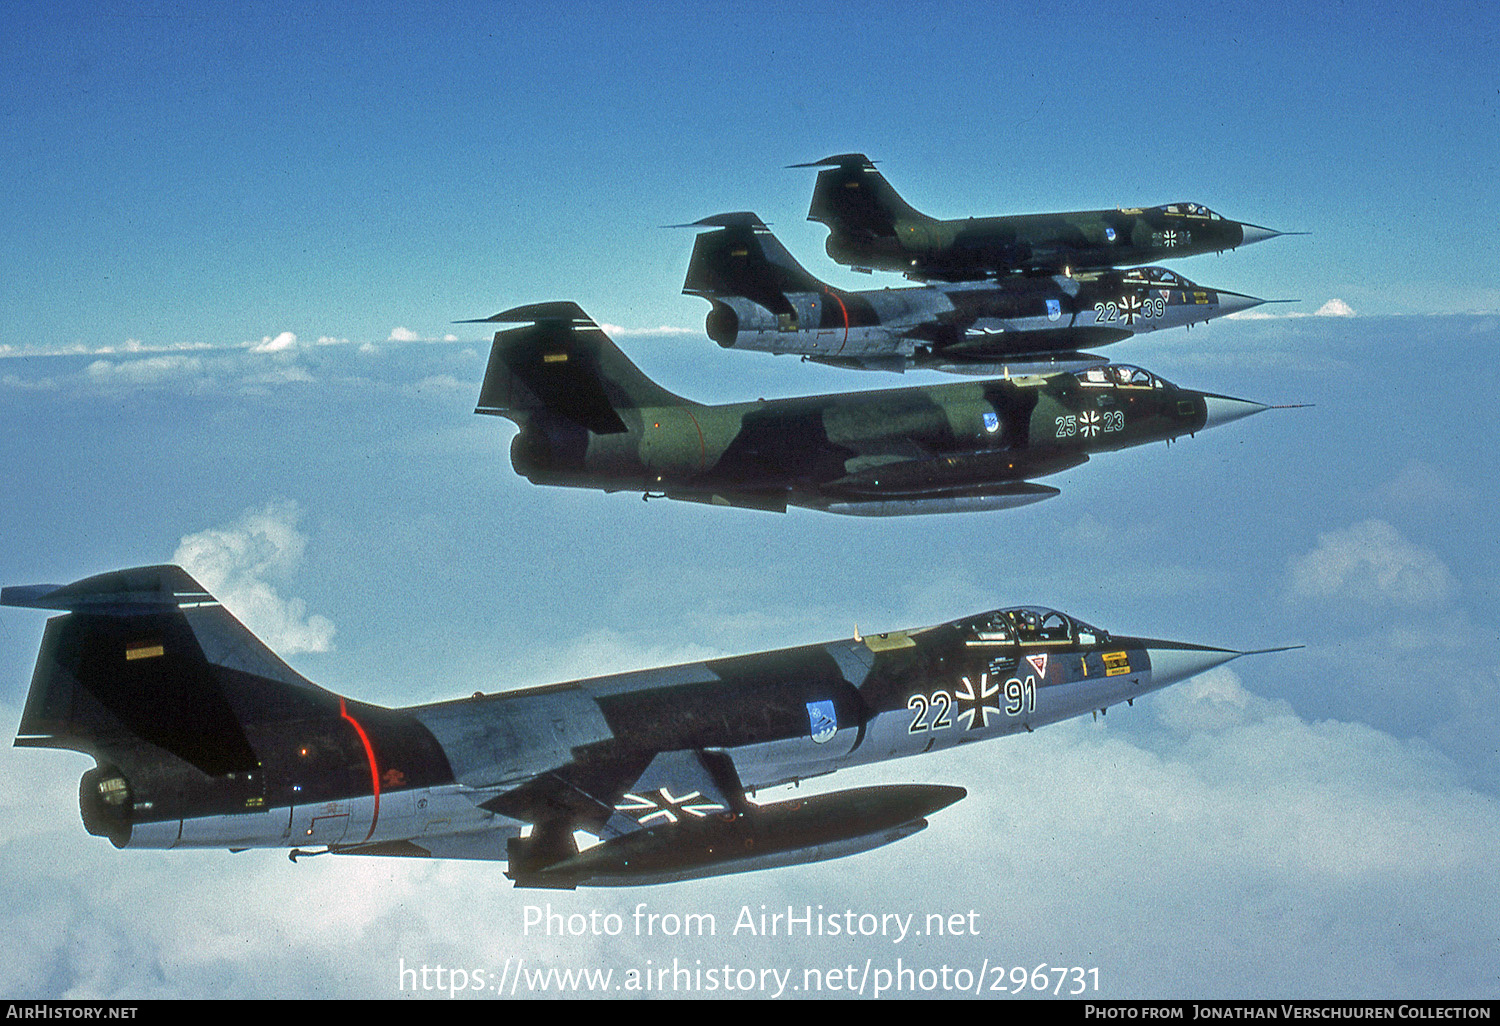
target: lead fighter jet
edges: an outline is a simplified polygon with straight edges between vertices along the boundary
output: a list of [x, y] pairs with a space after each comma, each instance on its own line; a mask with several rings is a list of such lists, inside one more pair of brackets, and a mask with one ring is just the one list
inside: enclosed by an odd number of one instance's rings
[[722, 347], [801, 355], [816, 362], [862, 369], [901, 371], [911, 367], [981, 375], [1069, 370], [1107, 362], [1104, 358], [1075, 350], [1100, 346], [1159, 329], [1195, 324], [1260, 305], [1265, 300], [1198, 285], [1163, 267], [1097, 271], [1070, 276], [1017, 276], [994, 280], [851, 292], [837, 289], [806, 272], [753, 212], [719, 214], [682, 227], [712, 228], [697, 237], [682, 292], [711, 302], [705, 332]]
[[906, 515], [1010, 508], [1050, 498], [1058, 489], [1027, 480], [1082, 465], [1095, 453], [1177, 438], [1269, 408], [1259, 403], [1179, 388], [1136, 366], [1110, 365], [1080, 372], [708, 406], [678, 397], [644, 376], [576, 304], [560, 301], [515, 308], [485, 320], [527, 325], [496, 333], [476, 413], [508, 417], [521, 427], [510, 448], [513, 467], [534, 483], [642, 493], [683, 500], [783, 512], [791, 505], [851, 515]]
[[1233, 249], [1287, 233], [1225, 218], [1200, 204], [1185, 202], [1151, 207], [939, 220], [920, 212], [903, 200], [864, 154], [850, 153], [792, 167], [821, 167], [807, 219], [825, 223], [831, 231], [825, 248], [832, 259], [860, 270], [897, 270], [916, 280], [970, 281], [1013, 272], [1053, 274], [1082, 270], [1142, 265], [1165, 259]]
[[[1018, 733], [1133, 699], [1248, 653], [1109, 633], [1058, 612], [1033, 607], [998, 610], [928, 627], [404, 708], [371, 705], [315, 686], [279, 659], [183, 569], [168, 565], [113, 571], [65, 585], [6, 587], [0, 604], [63, 611], [48, 622], [15, 745], [80, 751], [97, 761], [79, 783], [84, 827], [122, 849], [283, 848], [296, 857], [323, 853], [502, 860], [517, 886], [563, 888], [661, 883], [826, 860], [880, 847], [926, 828], [927, 817], [965, 796], [964, 788], [944, 785], [881, 785], [759, 805], [748, 798], [758, 790], [855, 766]], [[592, 833], [601, 843], [580, 848], [574, 831]]]

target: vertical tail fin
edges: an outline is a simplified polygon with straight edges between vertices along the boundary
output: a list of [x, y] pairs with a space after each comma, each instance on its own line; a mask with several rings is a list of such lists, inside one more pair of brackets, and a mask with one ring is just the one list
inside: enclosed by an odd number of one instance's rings
[[286, 665], [180, 566], [160, 565], [113, 571], [68, 584], [9, 587], [0, 592], [0, 604], [62, 610], [46, 627], [15, 745], [80, 751], [97, 761], [80, 781], [80, 811], [88, 833], [107, 837], [116, 847], [279, 846], [292, 837], [294, 812], [299, 817], [297, 838], [340, 839], [354, 814], [344, 799], [359, 802], [369, 815], [367, 841], [377, 829], [381, 789], [453, 780], [444, 751], [427, 729], [406, 713], [350, 700], [314, 685]]
[[575, 302], [550, 302], [517, 307], [476, 322], [524, 323], [528, 326], [496, 332], [476, 413], [506, 416], [523, 423], [532, 413], [547, 412], [566, 418], [597, 434], [621, 433], [629, 430], [617, 411], [647, 407], [692, 405], [660, 386], [638, 369]]
[[868, 239], [889, 239], [897, 237], [897, 222], [929, 222], [934, 220], [906, 203], [864, 154], [853, 153], [833, 156], [819, 161], [791, 167], [824, 167], [817, 178], [807, 219], [824, 223], [836, 234]]
[[683, 289], [684, 293], [711, 299], [723, 297], [744, 297], [775, 311], [786, 305], [785, 292], [823, 292], [828, 286], [805, 270], [753, 212], [738, 212], [714, 215], [684, 227], [714, 227], [719, 230], [698, 234]]
[[48, 585], [9, 587], [0, 592], [0, 604], [67, 611], [48, 621], [16, 741], [17, 746], [75, 749], [108, 760], [145, 742], [172, 754], [212, 776], [253, 769], [258, 765], [244, 728], [266, 709], [282, 708], [297, 695], [309, 698], [327, 695], [287, 666], [180, 567], [165, 565], [113, 571], [63, 586]]

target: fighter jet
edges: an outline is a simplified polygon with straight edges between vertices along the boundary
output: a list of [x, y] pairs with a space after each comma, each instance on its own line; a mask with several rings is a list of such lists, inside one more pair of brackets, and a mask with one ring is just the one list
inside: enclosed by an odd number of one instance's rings
[[852, 292], [836, 289], [807, 272], [753, 212], [719, 214], [682, 227], [714, 228], [697, 236], [683, 291], [712, 303], [705, 327], [710, 338], [725, 347], [803, 356], [817, 362], [863, 369], [902, 371], [910, 367], [974, 374], [1031, 373], [1079, 368], [1108, 361], [1076, 350], [1107, 344], [1161, 328], [1192, 325], [1259, 305], [1266, 301], [1232, 292], [1204, 288], [1162, 267], [1087, 272], [1072, 276], [1012, 276], [998, 280]]
[[939, 220], [915, 210], [900, 197], [864, 154], [850, 153], [791, 167], [821, 167], [807, 219], [828, 225], [827, 253], [836, 261], [859, 270], [881, 269], [902, 272], [914, 280], [963, 281], [1016, 272], [1044, 275], [1147, 264], [1158, 260], [1228, 250], [1288, 233], [1228, 219], [1197, 203], [1175, 203], [1154, 207]]
[[557, 302], [517, 307], [484, 320], [527, 326], [496, 332], [476, 412], [509, 418], [521, 428], [511, 445], [512, 467], [534, 483], [598, 489], [781, 512], [792, 506], [852, 515], [896, 515], [1004, 509], [1058, 495], [1058, 489], [1027, 480], [1085, 464], [1091, 454], [1180, 437], [1264, 410], [1264, 404], [1180, 388], [1136, 366], [1110, 365], [1086, 371], [711, 406], [682, 399], [646, 377], [574, 302]]
[[652, 884], [821, 861], [876, 849], [925, 829], [927, 817], [966, 796], [962, 786], [882, 785], [788, 800], [750, 801], [757, 791], [854, 766], [1015, 734], [1124, 702], [1247, 654], [1227, 649], [1111, 634], [1058, 612], [1037, 608], [1000, 609], [922, 629], [856, 636], [833, 642], [401, 708], [381, 707], [320, 688], [283, 662], [182, 568], [165, 564], [114, 571], [64, 585], [6, 587], [2, 604], [63, 611], [48, 621], [15, 745], [80, 751], [96, 760], [79, 785], [84, 828], [123, 849], [290, 849], [291, 859], [328, 853], [505, 861], [516, 886], [556, 888]]

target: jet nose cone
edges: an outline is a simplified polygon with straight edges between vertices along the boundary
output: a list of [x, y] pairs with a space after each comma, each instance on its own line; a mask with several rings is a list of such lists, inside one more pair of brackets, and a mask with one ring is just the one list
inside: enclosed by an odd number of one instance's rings
[[1244, 653], [1236, 651], [1174, 642], [1150, 641], [1145, 647], [1150, 661], [1152, 686], [1157, 687], [1169, 685], [1192, 677], [1237, 658]]
[[1218, 291], [1218, 304], [1220, 312], [1225, 315], [1238, 313], [1261, 305], [1267, 301], [1255, 297], [1224, 291]]
[[1209, 394], [1203, 394], [1206, 412], [1205, 428], [1215, 427], [1269, 409], [1267, 405], [1231, 397]]
[[1280, 236], [1286, 233], [1246, 223], [1241, 223], [1243, 235], [1241, 245], [1246, 245]]

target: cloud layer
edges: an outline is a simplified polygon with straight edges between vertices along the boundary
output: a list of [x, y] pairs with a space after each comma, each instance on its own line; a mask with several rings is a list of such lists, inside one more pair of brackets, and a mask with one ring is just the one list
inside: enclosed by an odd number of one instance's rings
[[[915, 837], [874, 852], [828, 863], [661, 888], [542, 893], [513, 890], [497, 864], [329, 856], [291, 864], [280, 852], [120, 852], [83, 833], [60, 754], [0, 749], [0, 829], [38, 858], [0, 862], [9, 893], [30, 895], [0, 917], [16, 955], [0, 968], [0, 990], [12, 995], [51, 994], [74, 998], [319, 995], [399, 996], [399, 962], [500, 971], [508, 958], [535, 966], [629, 971], [680, 963], [791, 970], [799, 995], [805, 970], [873, 959], [876, 968], [1003, 965], [1091, 965], [1101, 969], [1099, 996], [1470, 997], [1489, 993], [1499, 888], [1488, 859], [1500, 842], [1500, 803], [1455, 784], [1450, 767], [1428, 749], [1356, 723], [1303, 721], [1286, 704], [1247, 692], [1234, 671], [1223, 667], [1096, 722], [1083, 720], [934, 757], [887, 764], [872, 780], [845, 773], [819, 790], [902, 779], [965, 782], [971, 794]], [[886, 915], [972, 914], [973, 931], [960, 937], [891, 939], [732, 933], [741, 910], [781, 912], [787, 908]], [[639, 904], [660, 914], [712, 914], [719, 924], [713, 938], [557, 936], [524, 929], [526, 906], [631, 919]]]
[[1406, 541], [1388, 522], [1372, 518], [1345, 529], [1319, 534], [1317, 548], [1291, 563], [1291, 589], [1296, 596], [1343, 599], [1365, 606], [1383, 604], [1405, 607], [1435, 607], [1449, 600], [1456, 587], [1452, 573], [1432, 551]]
[[326, 617], [308, 614], [303, 599], [282, 597], [275, 583], [287, 581], [300, 565], [307, 539], [296, 527], [301, 514], [296, 502], [276, 499], [261, 508], [248, 510], [231, 525], [212, 528], [182, 538], [172, 560], [181, 565], [270, 647], [283, 654], [329, 651], [335, 627]]

